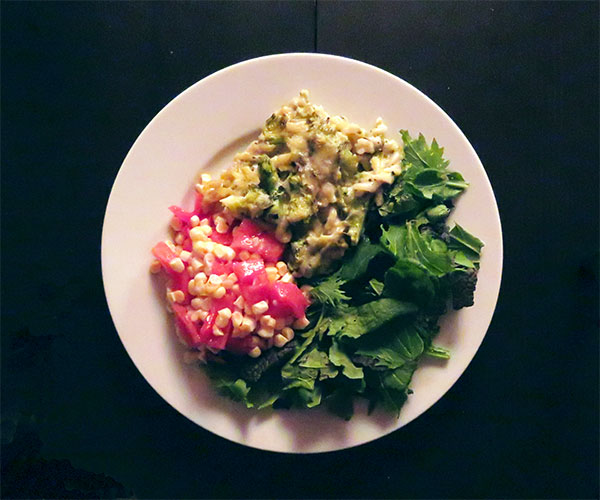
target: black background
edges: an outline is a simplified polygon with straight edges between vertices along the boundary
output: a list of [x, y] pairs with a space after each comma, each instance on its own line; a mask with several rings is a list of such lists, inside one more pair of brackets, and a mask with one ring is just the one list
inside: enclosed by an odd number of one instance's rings
[[[598, 498], [598, 117], [598, 2], [410, 2], [319, 2], [165, 3], [2, 3], [2, 497], [311, 497]], [[104, 299], [100, 268], [100, 236], [104, 210], [114, 178], [130, 146], [151, 118], [179, 92], [218, 69], [255, 56], [291, 51], [322, 52], [354, 57], [392, 72], [419, 88], [448, 112], [476, 148], [494, 187], [503, 224], [505, 253], [503, 281], [497, 309], [484, 343], [466, 373], [441, 401], [414, 422], [387, 437], [355, 449], [320, 455], [292, 456], [247, 449], [210, 434], [178, 414], [151, 389], [131, 363], [116, 334]]]

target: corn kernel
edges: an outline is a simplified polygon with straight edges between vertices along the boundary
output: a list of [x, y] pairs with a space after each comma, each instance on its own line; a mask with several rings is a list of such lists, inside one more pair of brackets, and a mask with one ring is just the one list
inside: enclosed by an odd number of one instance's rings
[[224, 258], [229, 261], [230, 261], [234, 259], [236, 255], [235, 250], [229, 247], [225, 246], [224, 247]]
[[289, 341], [293, 339], [295, 334], [294, 333], [293, 329], [288, 327], [286, 327], [281, 330], [281, 334]]
[[278, 334], [274, 336], [273, 340], [273, 344], [277, 347], [281, 347], [285, 345], [288, 341], [288, 339], [284, 336], [282, 334]]
[[173, 291], [167, 292], [167, 299], [172, 303], [182, 303], [185, 299], [185, 294], [180, 290], [176, 290], [178, 291]]
[[280, 281], [284, 283], [291, 283], [293, 280], [293, 276], [288, 272], [281, 277]]
[[191, 304], [194, 309], [198, 309], [206, 311], [208, 311], [210, 307], [210, 299], [204, 298], [196, 298], [192, 299]]
[[216, 336], [222, 336], [224, 335], [224, 331], [223, 333], [222, 329], [215, 325], [214, 327], [213, 325], [213, 334]]
[[175, 239], [174, 240], [177, 245], [182, 245], [184, 240], [184, 236], [182, 233], [178, 233], [175, 237]]
[[202, 261], [196, 258], [192, 258], [189, 262], [189, 267], [191, 267], [192, 273], [194, 275], [200, 271], [201, 271], [204, 265]]
[[206, 173], [202, 174], [201, 175], [201, 179], [202, 183], [206, 183], [211, 181], [212, 177], [210, 174]]
[[217, 258], [223, 259], [225, 254], [222, 245], [217, 245], [214, 250], [214, 253]]
[[223, 318], [227, 320], [229, 320], [232, 316], [232, 310], [226, 307], [219, 310], [217, 314], [217, 318]]
[[297, 329], [302, 329], [309, 325], [309, 320], [305, 317], [304, 317], [297, 320], [293, 323], [293, 327]]
[[217, 217], [214, 217], [215, 224], [215, 228], [218, 233], [223, 234], [227, 232], [229, 228], [227, 222], [224, 218], [220, 216], [215, 216]]
[[155, 261], [154, 259], [150, 265], [150, 269], [149, 267], [151, 273], [154, 274], [158, 273], [161, 269], [161, 265], [160, 261], [159, 261], [155, 259]]
[[200, 221], [199, 217], [197, 215], [193, 215], [190, 219], [190, 225], [193, 227], [195, 227], [199, 225]]
[[165, 240], [164, 242], [173, 252], [175, 251], [175, 247], [174, 243], [170, 240]]
[[238, 279], [235, 273], [231, 272], [226, 278], [232, 281], [232, 283], [236, 283], [238, 280]]
[[253, 332], [256, 327], [256, 323], [253, 319], [248, 317], [244, 317], [240, 326], [240, 330], [243, 332], [248, 333]]
[[239, 328], [242, 323], [243, 320], [243, 316], [241, 312], [237, 311], [236, 311], [232, 313], [231, 318], [234, 328]]
[[275, 266], [281, 275], [283, 275], [288, 272], [288, 268], [285, 262], [281, 261], [278, 261]]
[[267, 276], [267, 277], [270, 282], [274, 282], [278, 279], [279, 275], [277, 268], [272, 266], [269, 266], [265, 268], [265, 269]]
[[256, 346], [248, 352], [248, 355], [251, 357], [256, 358], [260, 356], [262, 352], [260, 348], [257, 346]]
[[189, 251], [186, 251], [184, 250], [179, 254], [179, 258], [184, 262], [188, 262], [190, 259], [192, 255]]
[[237, 297], [233, 304], [235, 306], [240, 309], [243, 309], [244, 307], [244, 303], [245, 303], [244, 299], [242, 295], [241, 295]]
[[216, 260], [214, 255], [211, 253], [207, 253], [204, 257], [204, 262], [205, 266], [213, 267], [212, 266]]
[[275, 322], [275, 324], [274, 328], [279, 331], [286, 327], [287, 323], [285, 319], [283, 318], [277, 318]]
[[269, 306], [268, 305], [267, 301], [263, 300], [252, 305], [251, 309], [254, 314], [259, 315], [263, 314], [267, 311]]
[[274, 333], [274, 330], [271, 328], [260, 328], [257, 332], [258, 335], [263, 338], [269, 338], [273, 337]]
[[185, 268], [185, 267], [182, 260], [178, 257], [177, 258], [173, 258], [169, 263], [170, 268], [174, 271], [178, 273], [181, 273]]
[[194, 277], [195, 282], [196, 280], [197, 285], [204, 284], [207, 282], [207, 277], [205, 273], [203, 272], [198, 272]]
[[214, 274], [212, 274], [208, 279], [208, 283], [219, 286], [220, 285], [222, 284], [222, 280], [221, 276]]
[[239, 285], [238, 284], [234, 284], [232, 287], [232, 292], [235, 294], [240, 294], [241, 290]]
[[194, 280], [192, 278], [188, 283], [188, 292], [192, 295], [197, 295], [196, 285]]
[[220, 286], [212, 293], [213, 297], [218, 299], [223, 297], [226, 293], [226, 289], [222, 286]]
[[276, 321], [272, 316], [268, 315], [265, 315], [260, 318], [260, 323], [263, 327], [272, 329], [275, 327]]
[[249, 260], [250, 256], [250, 254], [248, 251], [244, 250], [240, 252], [239, 255], [240, 260], [246, 261], [244, 260]]
[[205, 229], [204, 231], [203, 226], [197, 226], [190, 229], [189, 233], [190, 237], [193, 242], [198, 241], [204, 241], [207, 239], [207, 235], [205, 233]]

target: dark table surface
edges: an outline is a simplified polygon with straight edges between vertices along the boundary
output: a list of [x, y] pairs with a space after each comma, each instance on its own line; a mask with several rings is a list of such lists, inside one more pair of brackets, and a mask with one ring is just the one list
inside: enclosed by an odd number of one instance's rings
[[[283, 497], [598, 498], [598, 120], [598, 2], [410, 2], [320, 2], [150, 3], [11, 3], [2, 2], [2, 497]], [[411, 424], [383, 439], [343, 452], [305, 456], [283, 455], [244, 448], [208, 433], [176, 412], [154, 392], [134, 367], [118, 339], [104, 299], [100, 267], [100, 236], [105, 206], [115, 176], [130, 146], [151, 118], [178, 93], [214, 71], [246, 59], [271, 53], [306, 51], [344, 55], [374, 64], [403, 78], [430, 96], [455, 120], [477, 150], [495, 190], [503, 225], [505, 252], [503, 283], [496, 312], [483, 345], [465, 374], [441, 401]]]

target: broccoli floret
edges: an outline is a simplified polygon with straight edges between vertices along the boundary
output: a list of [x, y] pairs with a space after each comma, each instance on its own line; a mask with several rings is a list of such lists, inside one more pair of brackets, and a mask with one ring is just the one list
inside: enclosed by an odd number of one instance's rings
[[449, 275], [450, 283], [450, 288], [452, 296], [452, 300], [453, 308], [457, 310], [466, 307], [471, 307], [474, 303], [474, 296], [477, 280], [477, 269], [466, 269], [464, 270], [456, 270]]
[[260, 180], [259, 187], [265, 191], [270, 194], [272, 194], [277, 186], [279, 179], [277, 171], [273, 165], [272, 165], [269, 156], [263, 155], [259, 158], [258, 167], [258, 171]]

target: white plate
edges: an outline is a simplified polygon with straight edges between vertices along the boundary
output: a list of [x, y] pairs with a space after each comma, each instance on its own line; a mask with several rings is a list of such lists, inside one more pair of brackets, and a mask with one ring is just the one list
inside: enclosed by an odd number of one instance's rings
[[[102, 238], [102, 267], [106, 297], [115, 326], [130, 357], [151, 386], [173, 407], [200, 426], [223, 437], [248, 446], [275, 451], [303, 453], [336, 450], [365, 443], [400, 428], [427, 410], [454, 384], [474, 356], [489, 326], [499, 291], [502, 263], [502, 238], [498, 210], [488, 178], [477, 155], [461, 131], [435, 103], [408, 83], [378, 68], [349, 59], [321, 54], [282, 54], [250, 60], [219, 71], [190, 87], [166, 106], [143, 131], [130, 150], [116, 178], [106, 210]], [[359, 407], [353, 419], [347, 423], [319, 409], [300, 411], [252, 411], [215, 394], [201, 371], [182, 362], [183, 348], [176, 342], [171, 319], [165, 309], [164, 292], [148, 272], [152, 245], [166, 237], [170, 204], [191, 204], [194, 183], [199, 173], [226, 168], [235, 153], [253, 139], [268, 116], [304, 88], [310, 89], [312, 102], [322, 104], [329, 113], [343, 115], [367, 128], [381, 115], [389, 126], [389, 136], [400, 138], [394, 132], [405, 127], [413, 134], [421, 132], [430, 140], [435, 137], [451, 162], [451, 167], [461, 172], [472, 185], [458, 202], [453, 218], [485, 242], [474, 306], [446, 316], [437, 343], [451, 349], [452, 357], [447, 363], [423, 362], [410, 385], [414, 391], [403, 408], [399, 420], [379, 412], [367, 417], [364, 406]]]

